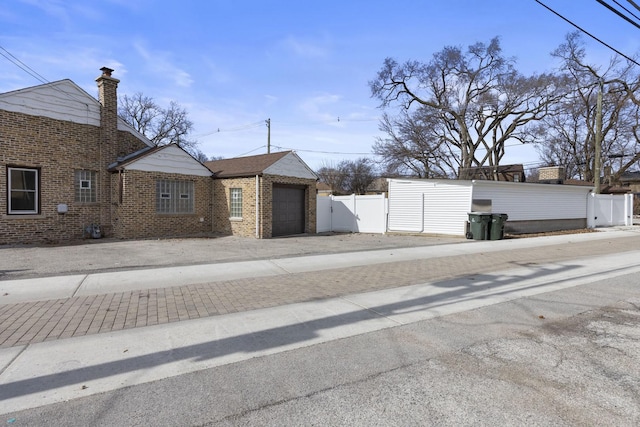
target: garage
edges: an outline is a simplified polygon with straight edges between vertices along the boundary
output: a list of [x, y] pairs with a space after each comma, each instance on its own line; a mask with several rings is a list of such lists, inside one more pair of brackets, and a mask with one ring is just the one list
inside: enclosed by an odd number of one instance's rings
[[305, 232], [305, 187], [301, 186], [283, 185], [278, 185], [274, 184], [273, 188], [272, 211], [272, 236], [283, 236], [288, 235], [301, 234]]

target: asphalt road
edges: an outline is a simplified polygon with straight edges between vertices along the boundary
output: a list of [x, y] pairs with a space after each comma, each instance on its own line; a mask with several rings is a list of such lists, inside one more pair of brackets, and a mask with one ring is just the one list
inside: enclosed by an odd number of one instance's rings
[[[485, 425], [602, 425], [633, 426], [640, 425], [640, 286], [636, 272], [610, 266], [606, 257], [591, 256], [585, 261], [599, 275], [558, 279], [555, 289], [482, 305], [483, 295], [476, 298], [474, 308], [294, 349], [247, 357], [242, 361], [7, 415], [6, 422], [20, 426], [58, 425], [75, 426], [97, 425], [166, 426], [260, 426], [305, 425], [328, 426]], [[246, 336], [254, 343], [269, 345], [279, 336], [255, 332]], [[553, 265], [536, 265], [539, 277], [529, 284], [532, 288], [552, 270]], [[304, 331], [314, 326], [300, 317], [296, 326]], [[443, 280], [438, 286], [455, 288], [460, 282]], [[510, 272], [493, 272], [493, 281], [509, 276]], [[632, 259], [640, 255], [640, 251], [626, 250], [623, 255]], [[193, 364], [209, 356], [205, 353], [193, 354]], [[481, 280], [472, 276], [464, 280]]]

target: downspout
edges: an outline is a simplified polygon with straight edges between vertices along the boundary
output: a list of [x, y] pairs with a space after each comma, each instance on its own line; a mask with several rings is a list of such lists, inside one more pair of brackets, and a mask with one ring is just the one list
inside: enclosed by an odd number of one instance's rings
[[211, 177], [211, 232], [214, 233], [215, 231], [215, 182], [213, 174]]
[[260, 196], [259, 191], [259, 175], [256, 175], [256, 187], [255, 191], [256, 197], [255, 207], [256, 205], [255, 213], [256, 217], [255, 218], [256, 227], [255, 231], [256, 235], [256, 238], [260, 238], [259, 229], [259, 225], [260, 225], [259, 221], [260, 217], [259, 213], [260, 207], [259, 200]]

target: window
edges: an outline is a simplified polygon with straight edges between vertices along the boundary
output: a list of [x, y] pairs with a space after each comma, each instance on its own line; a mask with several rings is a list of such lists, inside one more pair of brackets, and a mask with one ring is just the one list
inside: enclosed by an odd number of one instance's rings
[[242, 218], [242, 188], [230, 188], [230, 217], [235, 218]]
[[39, 209], [39, 170], [35, 169], [14, 167], [8, 167], [8, 174], [8, 213], [11, 214], [37, 214]]
[[520, 182], [520, 174], [518, 173], [514, 173], [513, 176], [513, 181], [516, 182]]
[[188, 181], [158, 180], [156, 183], [156, 212], [164, 214], [189, 214], [194, 213], [194, 182]]
[[95, 171], [77, 170], [75, 173], [75, 201], [83, 203], [95, 203], [97, 200], [97, 174]]

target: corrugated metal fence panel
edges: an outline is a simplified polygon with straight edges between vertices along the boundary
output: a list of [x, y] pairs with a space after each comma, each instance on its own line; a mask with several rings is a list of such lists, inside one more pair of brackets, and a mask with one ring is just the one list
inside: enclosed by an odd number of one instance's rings
[[318, 233], [327, 232], [331, 231], [331, 207], [332, 201], [330, 197], [322, 196], [317, 196], [317, 201], [316, 208], [317, 206], [316, 217], [316, 232]]
[[451, 185], [443, 183], [434, 184], [433, 186], [424, 189], [424, 232], [426, 233], [464, 236], [466, 231], [466, 224], [470, 207], [471, 193], [472, 189], [470, 185]]
[[492, 213], [505, 213], [509, 215], [509, 219], [514, 221], [525, 220], [568, 219], [587, 218], [587, 196], [589, 188], [583, 187], [560, 185], [528, 184], [524, 183], [482, 182], [475, 181], [473, 188], [473, 199], [490, 199], [492, 203]]
[[426, 187], [426, 183], [421, 181], [412, 181], [390, 180], [388, 187], [388, 231], [423, 232], [423, 191]]

